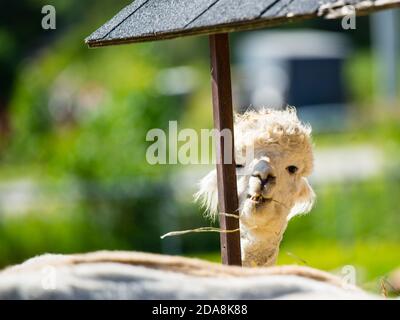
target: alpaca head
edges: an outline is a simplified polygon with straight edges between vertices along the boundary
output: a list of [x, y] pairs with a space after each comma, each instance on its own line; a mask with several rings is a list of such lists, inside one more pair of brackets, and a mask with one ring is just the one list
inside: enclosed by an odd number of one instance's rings
[[[274, 225], [276, 221], [286, 221], [295, 215], [308, 212], [312, 206], [315, 195], [308, 182], [306, 177], [310, 175], [313, 165], [313, 159], [310, 127], [301, 123], [298, 119], [294, 107], [281, 111], [265, 109], [259, 111], [249, 111], [242, 115], [236, 115], [235, 122], [235, 160], [237, 168], [237, 182], [240, 219], [242, 225], [253, 226]], [[218, 212], [217, 181], [215, 169], [201, 180], [200, 189], [196, 195], [197, 199], [201, 201], [205, 207], [209, 216], [215, 218]], [[252, 155], [249, 160], [249, 149]]]

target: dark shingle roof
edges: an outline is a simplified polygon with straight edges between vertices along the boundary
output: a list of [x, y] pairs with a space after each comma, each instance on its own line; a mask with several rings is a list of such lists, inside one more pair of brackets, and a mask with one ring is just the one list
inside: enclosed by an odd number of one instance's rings
[[347, 5], [354, 5], [358, 15], [390, 7], [400, 6], [400, 0], [136, 0], [122, 10], [113, 18], [86, 39], [86, 43], [92, 47], [124, 43], [158, 40], [198, 34], [208, 34], [253, 29], [300, 19], [320, 16], [327, 18], [335, 18], [343, 16], [347, 11], [343, 9]]

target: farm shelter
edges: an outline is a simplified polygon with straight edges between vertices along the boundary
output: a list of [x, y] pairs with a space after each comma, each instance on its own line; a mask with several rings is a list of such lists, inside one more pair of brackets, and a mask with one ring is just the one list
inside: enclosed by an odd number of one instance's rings
[[[125, 8], [113, 18], [86, 39], [87, 44], [92, 47], [129, 43], [160, 40], [192, 35], [210, 34], [211, 67], [214, 116], [214, 125], [217, 130], [229, 129], [233, 133], [233, 118], [231, 84], [228, 33], [234, 31], [254, 29], [296, 20], [315, 17], [330, 18], [339, 18], [349, 14], [349, 6], [359, 14], [366, 14], [370, 12], [400, 5], [400, 1], [395, 0], [375, 1], [349, 0], [351, 1], [288, 0], [276, 1], [272, 0], [258, 1], [253, 0], [239, 1], [218, 0], [202, 1], [166, 1], [144, 0], [134, 2]], [[225, 164], [223, 156], [224, 142], [221, 136], [217, 144], [217, 163], [219, 211], [230, 214], [236, 214], [238, 206], [235, 163]], [[240, 248], [240, 233], [221, 233], [221, 251], [223, 264], [241, 265]], [[227, 230], [239, 229], [239, 221], [232, 217], [220, 216], [220, 228]]]

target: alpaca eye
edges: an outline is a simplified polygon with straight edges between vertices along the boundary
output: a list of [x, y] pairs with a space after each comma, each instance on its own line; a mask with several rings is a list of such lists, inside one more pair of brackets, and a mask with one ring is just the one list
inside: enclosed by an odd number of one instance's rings
[[293, 174], [297, 172], [298, 171], [298, 167], [291, 165], [293, 166], [289, 166], [286, 168], [290, 174]]
[[242, 164], [236, 164], [236, 168], [242, 168], [245, 166]]

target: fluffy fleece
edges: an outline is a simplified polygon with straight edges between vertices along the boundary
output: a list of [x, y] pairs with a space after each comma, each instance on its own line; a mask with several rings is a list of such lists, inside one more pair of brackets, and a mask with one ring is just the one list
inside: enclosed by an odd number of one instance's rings
[[45, 255], [33, 258], [20, 265], [14, 266], [0, 272], [0, 299], [151, 299], [300, 299], [368, 299], [377, 297], [370, 296], [355, 287], [328, 273], [307, 267], [293, 266], [278, 266], [266, 268], [243, 268], [231, 266], [225, 266], [196, 259], [138, 252], [102, 251], [85, 254], [63, 255]]

